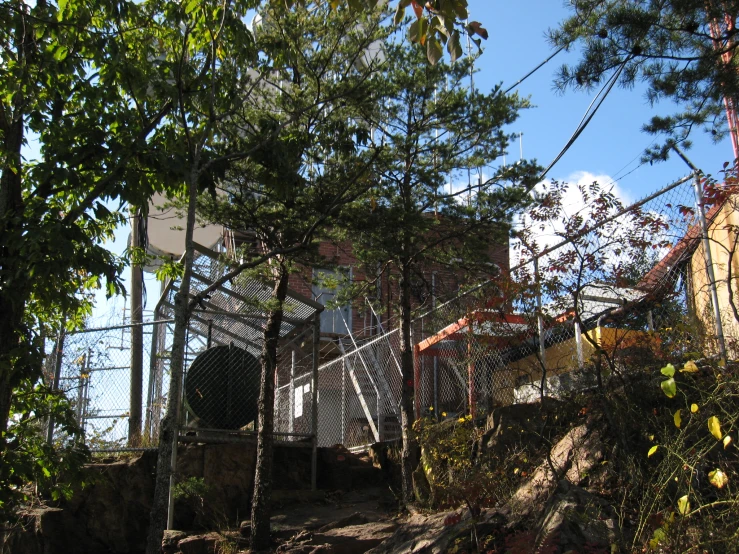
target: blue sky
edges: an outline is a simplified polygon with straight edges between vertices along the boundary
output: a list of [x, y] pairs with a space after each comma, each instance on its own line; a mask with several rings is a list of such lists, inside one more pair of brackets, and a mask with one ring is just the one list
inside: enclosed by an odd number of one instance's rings
[[[491, 35], [483, 44], [484, 52], [479, 61], [479, 72], [475, 78], [475, 85], [484, 90], [502, 82], [505, 88], [512, 85], [551, 54], [553, 50], [546, 38], [546, 32], [569, 14], [561, 0], [531, 0], [523, 2], [506, 2], [491, 0], [469, 0], [470, 19], [479, 20]], [[641, 126], [657, 113], [672, 113], [674, 105], [666, 103], [651, 108], [645, 98], [643, 86], [632, 90], [614, 89], [583, 133], [547, 177], [573, 181], [582, 172], [611, 178], [621, 176], [637, 167], [641, 153], [656, 138], [641, 131]], [[577, 59], [577, 52], [562, 52], [517, 88], [519, 95], [529, 96], [534, 108], [522, 112], [520, 119], [511, 128], [511, 132], [523, 132], [523, 153], [525, 158], [536, 158], [544, 167], [550, 163], [568, 140], [590, 103], [594, 94], [569, 90], [563, 94], [553, 89], [553, 78], [559, 64]], [[687, 174], [689, 169], [680, 159], [671, 159], [652, 166], [646, 164], [618, 181], [622, 192], [627, 199], [636, 200]], [[734, 159], [730, 141], [726, 140], [716, 145], [707, 134], [697, 129], [692, 137], [694, 147], [687, 154], [703, 172], [716, 175], [725, 161]], [[513, 160], [518, 159], [519, 149], [517, 144], [511, 150]]]

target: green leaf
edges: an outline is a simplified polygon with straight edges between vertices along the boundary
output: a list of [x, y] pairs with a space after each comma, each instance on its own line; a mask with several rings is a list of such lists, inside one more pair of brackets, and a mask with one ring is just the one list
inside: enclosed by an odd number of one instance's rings
[[427, 56], [430, 63], [434, 66], [442, 57], [443, 53], [441, 45], [436, 38], [428, 38], [426, 43], [427, 49]]
[[463, 54], [463, 49], [460, 42], [460, 37], [459, 32], [455, 30], [447, 44], [447, 50], [450, 55], [451, 62], [453, 62], [460, 58]]
[[678, 499], [677, 503], [678, 511], [681, 515], [686, 516], [690, 513], [690, 505], [688, 495], [684, 495]]
[[720, 421], [718, 417], [713, 416], [708, 419], [707, 425], [710, 432], [717, 440], [721, 440], [723, 436], [721, 429]]
[[659, 445], [655, 445], [651, 447], [648, 452], [648, 458], [655, 454], [657, 451], [659, 447]]
[[68, 53], [68, 49], [64, 46], [59, 45], [55, 50], [53, 56], [56, 61], [61, 61], [65, 59]]
[[426, 19], [422, 18], [415, 21], [410, 25], [408, 33], [409, 39], [411, 42], [418, 43], [425, 45], [427, 37], [428, 31], [428, 23]]
[[675, 368], [672, 364], [668, 364], [662, 368], [660, 370], [662, 374], [668, 377], [674, 377], [675, 372]]
[[661, 382], [661, 387], [665, 395], [669, 398], [675, 397], [677, 389], [675, 379], [671, 378]]
[[411, 4], [411, 0], [400, 0], [397, 7], [393, 22], [397, 26], [402, 22], [405, 15], [406, 8]]

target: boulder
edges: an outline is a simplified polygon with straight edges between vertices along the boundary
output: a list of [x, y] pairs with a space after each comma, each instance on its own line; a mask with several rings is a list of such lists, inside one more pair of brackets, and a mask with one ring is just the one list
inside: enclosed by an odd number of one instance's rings
[[560, 552], [574, 551], [578, 552], [600, 550], [611, 551], [612, 545], [618, 544], [620, 535], [617, 520], [610, 505], [605, 500], [590, 493], [580, 487], [572, 485], [567, 480], [562, 480], [553, 496], [547, 504], [543, 514], [536, 527], [536, 548], [541, 548], [547, 544], [556, 545]]

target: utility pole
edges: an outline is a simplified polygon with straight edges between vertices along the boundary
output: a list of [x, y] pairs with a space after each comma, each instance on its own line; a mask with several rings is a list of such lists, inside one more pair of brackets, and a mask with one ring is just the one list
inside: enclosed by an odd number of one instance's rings
[[[130, 399], [128, 443], [132, 447], [138, 447], [141, 443], [142, 408], [143, 374], [143, 308], [142, 304], [143, 280], [143, 269], [142, 265], [135, 263], [137, 255], [135, 253], [131, 265], [131, 324], [130, 331], [131, 337], [130, 388]], [[141, 213], [137, 208], [131, 207], [130, 213], [131, 229], [131, 243], [132, 253], [142, 245], [140, 234]]]

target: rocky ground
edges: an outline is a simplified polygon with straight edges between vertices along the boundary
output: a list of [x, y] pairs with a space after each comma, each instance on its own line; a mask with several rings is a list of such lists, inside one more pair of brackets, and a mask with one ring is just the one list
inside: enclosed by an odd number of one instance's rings
[[[337, 455], [353, 475], [351, 491], [278, 491], [274, 498], [275, 504], [272, 521], [275, 552], [299, 554], [351, 554], [462, 553], [483, 552], [487, 554], [546, 552], [568, 552], [611, 553], [619, 542], [620, 531], [609, 501], [592, 492], [598, 485], [594, 477], [605, 465], [605, 449], [596, 426], [584, 418], [579, 425], [572, 426], [548, 448], [548, 454], [527, 474], [511, 497], [495, 506], [484, 508], [474, 518], [467, 507], [438, 512], [416, 509], [400, 514], [397, 509], [398, 503], [388, 483], [393, 478], [387, 464], [392, 464], [383, 448], [375, 449], [369, 457], [358, 457], [341, 450]], [[244, 521], [239, 531], [188, 536], [182, 533], [171, 533], [165, 541], [165, 553], [204, 554], [214, 552], [248, 552], [249, 523]], [[529, 425], [532, 408], [506, 411], [486, 436], [486, 448], [509, 448], [505, 431], [514, 429], [519, 433]]]

